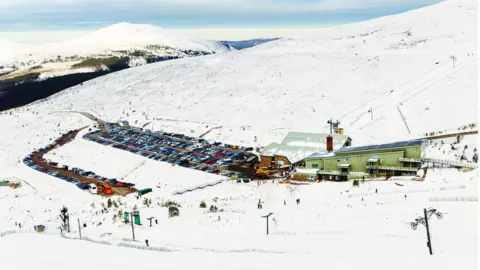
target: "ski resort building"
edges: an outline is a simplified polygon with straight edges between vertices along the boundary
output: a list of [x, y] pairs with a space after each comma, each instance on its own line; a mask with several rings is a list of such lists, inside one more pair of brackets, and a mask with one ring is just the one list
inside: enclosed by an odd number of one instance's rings
[[373, 177], [384, 177], [408, 175], [415, 175], [421, 166], [422, 158], [424, 157], [426, 144], [427, 140], [423, 139], [412, 140], [385, 144], [350, 147], [346, 147], [327, 153], [314, 153], [305, 159], [305, 164], [307, 169], [317, 169], [317, 177], [321, 180], [338, 180], [343, 181], [351, 179], [359, 179]]
[[[265, 167], [281, 167], [300, 163], [307, 157], [315, 153], [323, 153], [351, 145], [351, 138], [342, 134], [327, 134], [311, 133], [289, 132], [280, 145], [277, 143], [272, 143], [266, 146], [262, 151], [260, 157], [260, 166]], [[329, 136], [331, 141], [327, 142]]]

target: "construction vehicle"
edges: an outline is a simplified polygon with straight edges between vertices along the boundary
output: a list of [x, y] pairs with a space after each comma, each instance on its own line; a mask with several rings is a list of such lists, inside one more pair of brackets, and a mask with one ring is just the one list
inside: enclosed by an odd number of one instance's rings
[[112, 193], [112, 189], [110, 185], [105, 183], [104, 182], [101, 186], [103, 194], [106, 195], [111, 195]]
[[261, 178], [269, 178], [271, 173], [271, 170], [269, 168], [265, 167], [261, 167], [257, 169], [256, 168], [255, 175], [256, 177]]

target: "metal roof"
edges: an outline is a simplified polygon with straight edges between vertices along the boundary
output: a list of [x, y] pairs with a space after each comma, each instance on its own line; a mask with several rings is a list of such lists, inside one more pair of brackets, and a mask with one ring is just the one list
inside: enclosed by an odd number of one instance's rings
[[[295, 163], [299, 161], [308, 157], [314, 153], [321, 152], [326, 152], [326, 139], [330, 134], [320, 133], [309, 133], [293, 132], [289, 132], [285, 138], [272, 155], [285, 156], [291, 163]], [[333, 138], [333, 149], [338, 149], [344, 146], [344, 145], [349, 138], [348, 136], [339, 134], [331, 134]]]
[[279, 144], [274, 142], [266, 146], [262, 149], [261, 154], [263, 156], [273, 156], [274, 154], [277, 150], [279, 146]]
[[337, 153], [338, 153], [357, 151], [371, 150], [378, 149], [392, 148], [401, 147], [412, 146], [421, 145], [427, 141], [426, 139], [414, 139], [416, 140], [403, 141], [390, 143], [374, 145], [360, 146], [348, 147], [344, 147], [335, 151]]

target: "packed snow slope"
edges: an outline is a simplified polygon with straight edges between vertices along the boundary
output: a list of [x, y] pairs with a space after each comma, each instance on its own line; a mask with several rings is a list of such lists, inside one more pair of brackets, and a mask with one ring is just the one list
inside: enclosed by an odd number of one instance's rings
[[[317, 35], [294, 39], [284, 39], [260, 45], [250, 49], [209, 56], [176, 60], [144, 66], [105, 76], [72, 88], [32, 106], [42, 111], [63, 110], [96, 111], [100, 117], [112, 120], [123, 118], [130, 120], [140, 119], [145, 123], [155, 118], [166, 118], [187, 121], [207, 122], [223, 126], [253, 128], [256, 135], [288, 130], [320, 132], [326, 130], [328, 118], [339, 119], [347, 134], [351, 135], [355, 144], [404, 139], [447, 128], [453, 128], [477, 121], [477, 87], [476, 24], [477, 0], [452, 0], [405, 13], [364, 22], [324, 29]], [[453, 68], [452, 54], [456, 60]]]

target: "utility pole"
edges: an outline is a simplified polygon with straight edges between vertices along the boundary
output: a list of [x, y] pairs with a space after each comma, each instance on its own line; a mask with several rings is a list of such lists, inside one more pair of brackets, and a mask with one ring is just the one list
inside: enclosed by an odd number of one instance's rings
[[424, 208], [424, 214], [425, 224], [427, 236], [427, 247], [428, 245], [430, 255], [433, 255], [432, 248], [430, 233], [429, 228], [428, 217], [427, 210], [428, 209]]
[[78, 223], [79, 235], [80, 240], [82, 238], [81, 231], [81, 227], [79, 217], [77, 220]]
[[266, 232], [268, 236], [269, 234], [269, 217], [274, 213], [270, 213], [265, 216], [262, 216], [262, 218], [266, 218]]
[[132, 233], [133, 241], [135, 241], [135, 237], [134, 226], [133, 216], [133, 212], [130, 213], [131, 217], [131, 221]]
[[428, 222], [430, 218], [432, 215], [436, 215], [437, 219], [441, 219], [443, 218], [443, 214], [435, 209], [433, 208], [429, 208], [428, 212], [426, 208], [424, 208], [424, 217], [419, 217], [415, 219], [415, 222], [411, 222], [410, 224], [412, 229], [416, 231], [418, 224], [422, 224], [426, 227], [427, 239], [427, 246], [429, 250], [430, 255], [433, 255], [431, 240], [429, 222]]

